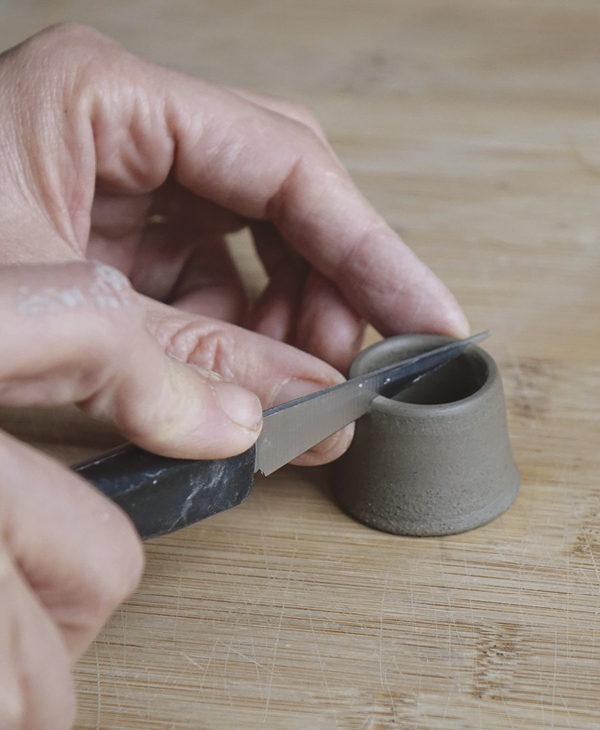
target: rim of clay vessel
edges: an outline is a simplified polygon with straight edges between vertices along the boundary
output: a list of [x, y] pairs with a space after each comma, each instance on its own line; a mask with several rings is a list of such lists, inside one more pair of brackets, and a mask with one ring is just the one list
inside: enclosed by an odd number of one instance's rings
[[[471, 408], [474, 402], [486, 397], [487, 393], [494, 388], [494, 384], [500, 373], [493, 359], [488, 353], [476, 346], [471, 346], [452, 362], [427, 375], [429, 379], [440, 376], [440, 390], [444, 385], [444, 381], [454, 382], [453, 378], [460, 377], [464, 378], [467, 363], [472, 370], [474, 364], [478, 371], [470, 374], [473, 380], [472, 384], [463, 389], [471, 392], [466, 395], [446, 401], [430, 403], [404, 400], [419, 384], [415, 384], [395, 397], [377, 396], [371, 405], [379, 411], [385, 411], [393, 415], [409, 416], [413, 418], [433, 418], [455, 416]], [[376, 343], [362, 351], [353, 362], [350, 371], [350, 377], [364, 374], [385, 364], [393, 362], [393, 358], [386, 358], [387, 353], [396, 353], [401, 357], [408, 350], [407, 357], [435, 346], [454, 341], [454, 338], [438, 335], [408, 335], [397, 336]], [[453, 370], [452, 374], [445, 375], [445, 371], [449, 373]]]

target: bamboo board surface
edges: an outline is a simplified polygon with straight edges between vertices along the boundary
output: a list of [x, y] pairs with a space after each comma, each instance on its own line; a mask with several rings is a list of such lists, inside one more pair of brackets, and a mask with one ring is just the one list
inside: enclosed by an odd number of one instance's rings
[[[367, 196], [457, 294], [475, 330], [492, 329], [487, 346], [503, 372], [513, 449], [524, 480], [517, 503], [494, 523], [469, 533], [441, 539], [400, 538], [369, 530], [342, 514], [330, 496], [325, 469], [288, 468], [257, 482], [248, 501], [234, 510], [147, 545], [148, 569], [135, 596], [114, 616], [76, 668], [79, 711], [76, 730], [372, 730], [600, 728], [600, 363], [600, 7], [596, 0], [331, 0], [111, 1], [85, 4], [70, 0], [4, 0], [0, 6], [0, 45], [4, 48], [58, 19], [90, 23], [144, 56], [213, 80], [292, 97], [307, 104], [320, 118], [336, 150]], [[3, 411], [2, 425], [67, 462], [110, 446], [115, 437], [67, 410], [48, 413]], [[260, 287], [262, 276], [240, 237], [234, 244], [252, 286]]]

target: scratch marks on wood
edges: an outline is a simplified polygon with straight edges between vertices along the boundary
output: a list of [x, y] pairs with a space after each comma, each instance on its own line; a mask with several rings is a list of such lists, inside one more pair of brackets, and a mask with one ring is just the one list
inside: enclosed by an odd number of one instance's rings
[[189, 662], [201, 671], [203, 670], [203, 669], [198, 662], [197, 662], [188, 655], [183, 652], [180, 651], [179, 654], [189, 661]]
[[395, 716], [394, 701], [391, 687], [388, 678], [386, 668], [383, 659], [384, 649], [383, 645], [384, 639], [384, 611], [388, 589], [391, 567], [391, 559], [387, 565], [385, 571], [385, 575], [381, 599], [379, 633], [379, 671], [381, 684], [390, 700], [392, 716]]
[[[374, 697], [369, 712], [360, 730], [388, 730], [392, 728], [417, 727], [412, 723], [416, 722], [415, 708], [416, 704], [413, 700], [409, 700], [398, 696], [394, 696], [386, 691], [379, 693]], [[407, 726], [405, 721], [410, 721], [412, 726]]]
[[600, 559], [600, 500], [595, 498], [589, 506], [587, 510], [582, 517], [578, 533], [575, 539], [570, 552], [570, 557], [590, 563], [594, 571], [596, 579], [597, 586], [600, 586], [600, 573], [599, 569]]
[[480, 699], [486, 699], [503, 700], [510, 696], [514, 682], [515, 672], [519, 657], [520, 629], [516, 624], [505, 622], [499, 622], [492, 626], [478, 628], [475, 640], [475, 668], [473, 680], [473, 694]]
[[95, 671], [96, 679], [97, 699], [96, 716], [96, 730], [101, 730], [100, 726], [102, 707], [102, 694], [100, 678], [101, 674], [100, 670], [98, 650], [98, 646], [96, 643], [94, 647]]
[[[268, 717], [273, 687], [273, 680], [276, 673], [277, 661], [277, 654], [281, 637], [282, 628], [286, 611], [286, 607], [294, 574], [294, 562], [296, 557], [297, 545], [295, 545], [291, 556], [289, 560], [288, 571], [285, 580], [285, 586], [281, 603], [281, 609], [279, 614], [276, 632], [273, 647], [273, 656], [267, 684], [264, 717], [265, 722]], [[317, 655], [322, 669], [321, 659], [317, 648]]]

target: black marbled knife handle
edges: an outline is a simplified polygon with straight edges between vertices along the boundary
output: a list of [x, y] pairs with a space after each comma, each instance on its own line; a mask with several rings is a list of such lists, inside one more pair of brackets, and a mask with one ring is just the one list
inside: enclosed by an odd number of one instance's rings
[[256, 450], [255, 445], [240, 455], [224, 459], [206, 461], [174, 459], [153, 454], [133, 445], [128, 445], [75, 466], [74, 470], [114, 501], [130, 516], [143, 540], [172, 532], [241, 503], [248, 495], [253, 484]]

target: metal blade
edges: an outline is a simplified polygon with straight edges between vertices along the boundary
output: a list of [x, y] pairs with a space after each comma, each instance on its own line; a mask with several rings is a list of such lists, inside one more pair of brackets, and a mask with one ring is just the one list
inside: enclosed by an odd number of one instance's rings
[[257, 444], [256, 469], [267, 475], [271, 473], [366, 413], [376, 395], [384, 394], [390, 396], [399, 392], [420, 378], [461, 354], [469, 345], [477, 343], [489, 336], [489, 332], [484, 332], [464, 340], [455, 341], [413, 357], [357, 377], [340, 384], [266, 410], [263, 415], [263, 428]]

